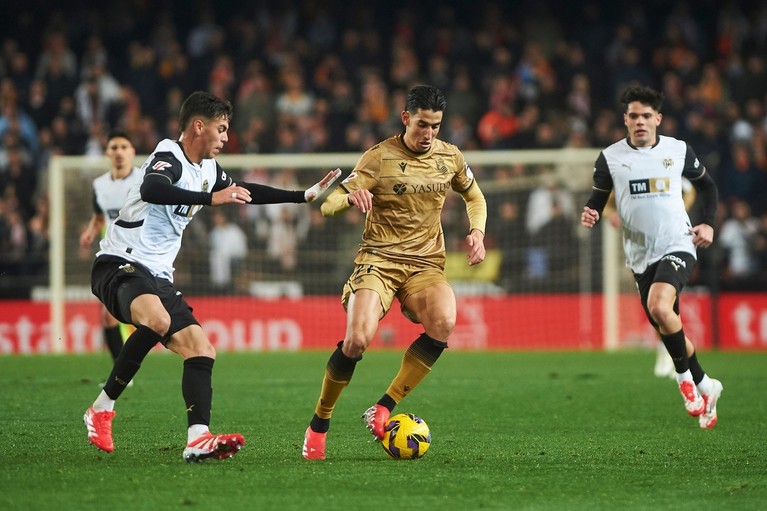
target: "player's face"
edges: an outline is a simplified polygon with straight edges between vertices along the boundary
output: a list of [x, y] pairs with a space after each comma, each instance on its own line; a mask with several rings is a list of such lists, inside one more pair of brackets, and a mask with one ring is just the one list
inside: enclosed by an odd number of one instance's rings
[[442, 121], [443, 115], [443, 111], [438, 111], [418, 109], [415, 113], [403, 111], [401, 115], [402, 121], [406, 128], [404, 138], [404, 142], [409, 149], [417, 153], [423, 153], [430, 150], [433, 142], [437, 137]]
[[109, 157], [114, 167], [119, 170], [130, 169], [133, 165], [133, 161], [135, 157], [135, 149], [128, 139], [121, 137], [114, 137], [108, 141], [105, 155]]
[[228, 140], [228, 135], [229, 121], [223, 117], [221, 118], [208, 120], [203, 122], [201, 137], [204, 145], [203, 152], [203, 158], [213, 158], [219, 154], [224, 145]]
[[638, 147], [653, 146], [656, 142], [656, 133], [662, 119], [662, 115], [650, 106], [636, 101], [628, 104], [627, 110], [624, 114], [624, 124], [627, 126], [629, 138], [633, 145]]

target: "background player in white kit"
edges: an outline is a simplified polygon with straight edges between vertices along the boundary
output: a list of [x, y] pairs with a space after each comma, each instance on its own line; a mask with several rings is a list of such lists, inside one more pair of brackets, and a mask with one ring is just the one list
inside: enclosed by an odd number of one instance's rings
[[125, 342], [102, 391], [84, 415], [89, 442], [105, 452], [113, 452], [112, 426], [115, 402], [135, 375], [148, 352], [159, 342], [183, 358], [182, 393], [186, 407], [188, 428], [183, 458], [188, 462], [210, 459], [225, 459], [235, 454], [246, 441], [240, 433], [212, 434], [209, 429], [212, 400], [212, 373], [216, 352], [182, 295], [173, 286], [173, 267], [185, 227], [204, 205], [217, 206], [228, 204], [304, 203], [312, 201], [340, 175], [340, 170], [331, 171], [318, 183], [304, 191], [289, 191], [251, 183], [235, 184], [214, 159], [228, 139], [227, 133], [232, 113], [231, 103], [206, 92], [194, 92], [186, 99], [180, 108], [179, 125], [182, 131], [178, 141], [163, 139], [143, 165], [145, 175], [142, 182], [131, 188], [125, 205], [102, 241], [92, 271], [92, 291], [117, 319], [134, 325], [137, 329]]
[[[105, 154], [111, 161], [110, 170], [96, 178], [93, 182], [93, 212], [89, 221], [80, 236], [81, 249], [87, 250], [91, 248], [93, 241], [103, 236], [111, 223], [117, 218], [120, 210], [125, 204], [130, 188], [137, 182], [142, 182], [144, 171], [132, 165], [136, 154], [130, 135], [122, 131], [112, 131], [108, 136]], [[116, 360], [125, 340], [132, 330], [128, 325], [121, 325], [102, 304], [100, 314], [105, 343], [113, 359]]]
[[[596, 160], [593, 178], [594, 184], [591, 196], [583, 210], [580, 224], [591, 229], [599, 220], [610, 193], [614, 189], [617, 213], [620, 217], [626, 260], [635, 277], [643, 306], [649, 320], [658, 332], [674, 363], [679, 386], [688, 414], [698, 417], [700, 428], [713, 428], [717, 422], [716, 405], [722, 391], [722, 384], [705, 373], [698, 361], [694, 345], [685, 335], [679, 312], [679, 294], [689, 280], [696, 262], [696, 249], [709, 247], [713, 240], [713, 226], [718, 197], [716, 185], [689, 145], [683, 141], [656, 134], [661, 121], [662, 93], [645, 86], [633, 86], [625, 90], [621, 98], [624, 108], [624, 122], [628, 130], [628, 137], [604, 149]], [[691, 182], [703, 200], [703, 222], [693, 227], [687, 214], [682, 195], [682, 176]]]

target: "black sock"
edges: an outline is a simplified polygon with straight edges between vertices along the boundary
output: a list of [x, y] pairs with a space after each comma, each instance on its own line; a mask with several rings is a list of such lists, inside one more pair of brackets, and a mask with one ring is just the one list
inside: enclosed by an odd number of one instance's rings
[[116, 360], [123, 346], [123, 342], [120, 325], [112, 327], [106, 327], [103, 329], [104, 339], [106, 345], [113, 359]]
[[673, 361], [677, 373], [680, 374], [686, 372], [690, 367], [689, 360], [687, 354], [684, 330], [681, 328], [678, 332], [671, 334], [661, 334], [661, 339]]
[[103, 389], [110, 398], [116, 400], [125, 389], [127, 385], [133, 378], [139, 369], [142, 362], [145, 357], [149, 352], [163, 337], [146, 326], [139, 326], [133, 334], [128, 338], [115, 361], [112, 372], [107, 380]]
[[182, 392], [186, 406], [188, 426], [199, 424], [209, 425], [212, 403], [212, 370], [215, 360], [209, 357], [199, 356], [186, 359], [183, 366], [182, 385]]
[[390, 396], [388, 394], [384, 394], [378, 401], [377, 404], [378, 404], [385, 407], [391, 412], [397, 404], [395, 400]]
[[329, 429], [330, 423], [330, 419], [322, 419], [316, 414], [315, 413], [310, 423], [310, 426], [313, 431], [319, 433], [326, 433]]
[[701, 382], [704, 376], [705, 376], [705, 372], [699, 363], [697, 358], [697, 354], [695, 351], [689, 359], [689, 366], [693, 379], [693, 380], [696, 385]]

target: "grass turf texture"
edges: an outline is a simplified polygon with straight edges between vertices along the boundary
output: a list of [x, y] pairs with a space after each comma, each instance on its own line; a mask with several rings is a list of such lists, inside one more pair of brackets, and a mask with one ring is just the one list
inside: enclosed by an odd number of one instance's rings
[[312, 414], [328, 352], [220, 354], [214, 377], [213, 432], [241, 432], [248, 442], [235, 458], [188, 466], [180, 457], [187, 431], [180, 387], [181, 362], [174, 354], [151, 353], [134, 382], [119, 401], [114, 425], [115, 453], [102, 453], [88, 443], [81, 417], [111, 367], [107, 355], [0, 357], [0, 510], [178, 509], [277, 510], [392, 508], [458, 510], [481, 509], [690, 509], [762, 509], [767, 496], [766, 385], [767, 354], [702, 353], [704, 367], [725, 383], [719, 408], [720, 422], [713, 431], [700, 430], [696, 419], [687, 416], [674, 382], [652, 376], [654, 352], [604, 353], [485, 353], [447, 352], [424, 383], [395, 410], [419, 414], [431, 425], [432, 447], [422, 460], [391, 461], [362, 425], [359, 415], [382, 394], [399, 365], [400, 352], [369, 351], [336, 408], [328, 442], [328, 461], [310, 463], [301, 458], [302, 435]]

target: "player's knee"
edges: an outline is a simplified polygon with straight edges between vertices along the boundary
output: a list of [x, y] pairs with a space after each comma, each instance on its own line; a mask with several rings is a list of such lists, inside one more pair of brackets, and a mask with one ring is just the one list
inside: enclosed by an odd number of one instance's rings
[[155, 332], [160, 335], [165, 336], [169, 330], [171, 325], [171, 319], [168, 313], [161, 313], [159, 314], [155, 314], [146, 318], [143, 324]]
[[446, 315], [438, 317], [431, 321], [429, 325], [424, 325], [428, 335], [434, 339], [447, 340], [452, 333], [455, 326], [455, 317], [453, 316]]
[[369, 341], [366, 336], [359, 334], [353, 334], [344, 341], [342, 349], [343, 352], [347, 357], [354, 358], [361, 356], [367, 348]]
[[656, 324], [663, 325], [667, 323], [672, 314], [674, 315], [673, 309], [671, 309], [660, 302], [652, 302], [652, 301], [647, 304], [647, 308], [651, 317]]

